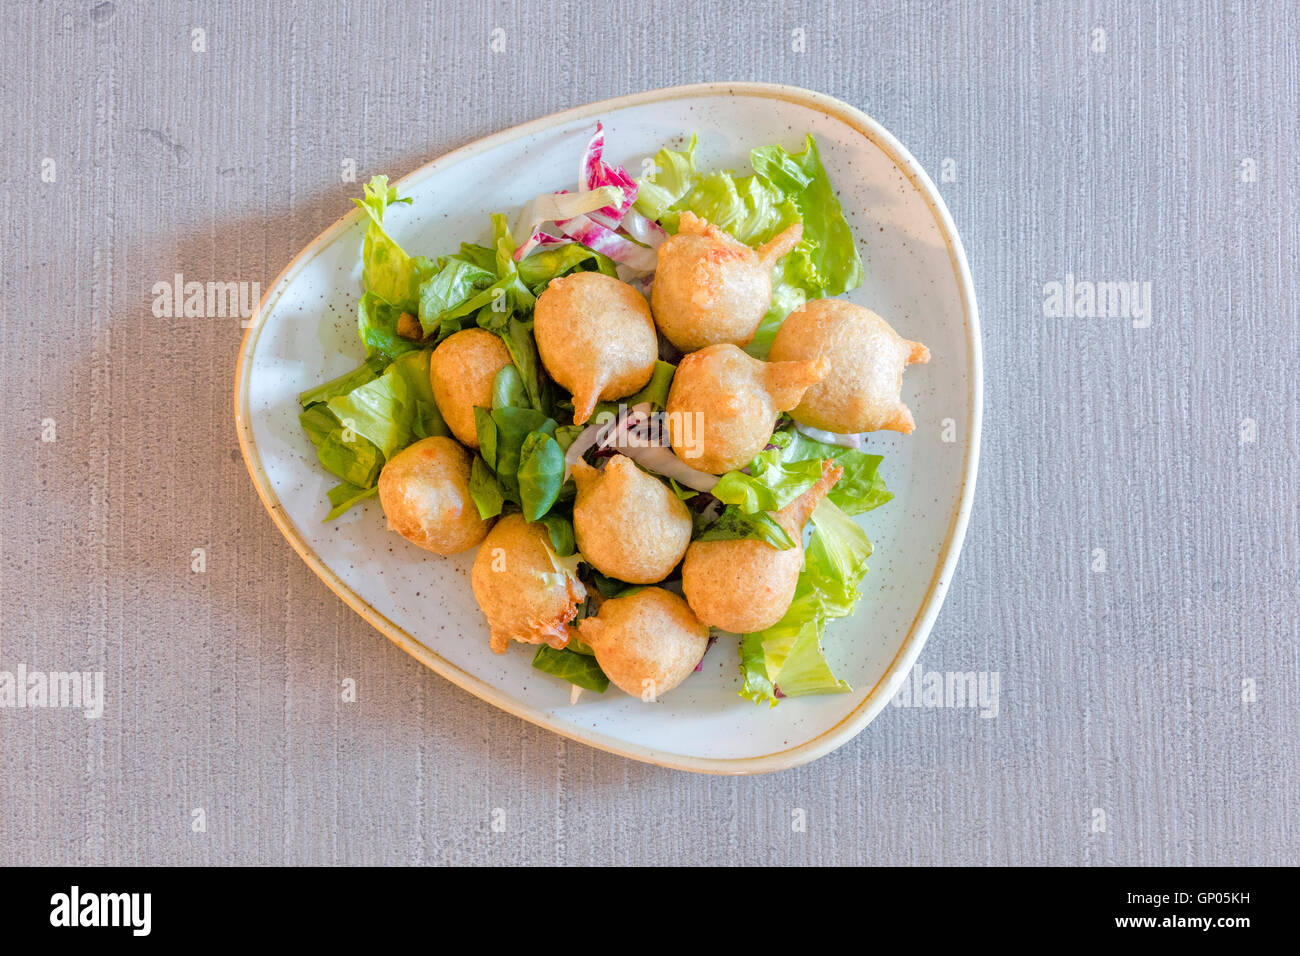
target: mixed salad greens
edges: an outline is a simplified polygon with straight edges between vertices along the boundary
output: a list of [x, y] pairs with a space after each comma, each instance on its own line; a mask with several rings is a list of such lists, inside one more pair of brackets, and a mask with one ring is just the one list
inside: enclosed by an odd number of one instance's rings
[[[772, 304], [747, 352], [763, 358], [783, 318], [805, 301], [850, 291], [862, 282], [863, 265], [811, 135], [796, 154], [774, 144], [751, 150], [749, 174], [697, 169], [695, 136], [683, 149], [661, 148], [651, 173], [639, 179], [603, 160], [604, 134], [600, 126], [580, 160], [578, 188], [542, 196], [525, 206], [512, 229], [505, 214], [491, 214], [488, 238], [434, 258], [407, 253], [386, 231], [386, 220], [405, 202], [383, 176], [373, 177], [356, 203], [368, 217], [362, 249], [364, 291], [356, 309], [366, 359], [351, 372], [301, 393], [300, 421], [323, 467], [339, 480], [328, 492], [327, 522], [376, 494], [380, 470], [398, 451], [423, 438], [450, 434], [430, 388], [430, 355], [437, 344], [459, 330], [476, 327], [499, 335], [512, 360], [494, 378], [491, 407], [474, 409], [479, 451], [472, 463], [469, 492], [484, 519], [511, 509], [546, 527], [556, 562], [579, 566], [572, 523], [574, 486], [568, 475], [574, 460], [612, 454], [610, 434], [643, 426], [663, 413], [676, 365], [662, 359], [644, 390], [620, 402], [602, 405], [604, 425], [574, 426], [572, 400], [545, 374], [533, 336], [532, 308], [551, 280], [578, 271], [598, 271], [646, 290], [653, 281], [657, 245], [676, 231], [679, 217], [689, 210], [754, 248], [795, 223], [803, 224], [802, 239], [774, 271]], [[692, 511], [698, 538], [759, 538], [780, 549], [792, 546], [786, 531], [769, 516], [817, 483], [826, 458], [843, 468], [843, 476], [816, 508], [795, 599], [781, 621], [766, 630], [740, 636], [741, 695], [756, 702], [850, 690], [827, 663], [822, 642], [827, 622], [852, 613], [872, 549], [867, 536], [852, 518], [892, 499], [879, 473], [880, 456], [866, 453], [859, 442], [805, 428], [782, 415], [767, 447], [746, 466], [702, 485], [664, 448], [642, 449], [638, 465], [663, 476]], [[609, 684], [590, 651], [575, 638], [563, 649], [540, 646], [533, 665], [582, 688], [602, 692]], [[635, 590], [583, 566], [582, 576], [605, 599]]]

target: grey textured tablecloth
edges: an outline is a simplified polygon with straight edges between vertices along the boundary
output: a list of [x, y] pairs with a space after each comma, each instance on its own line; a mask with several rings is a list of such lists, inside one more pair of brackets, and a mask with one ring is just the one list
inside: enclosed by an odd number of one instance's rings
[[[1295, 863], [1300, 849], [1300, 599], [1297, 145], [1300, 140], [1300, 19], [1293, 4], [698, 3], [342, 4], [63, 2], [4, 5], [0, 68], [3, 145], [0, 203], [0, 370], [4, 411], [0, 553], [0, 670], [104, 670], [107, 702], [100, 720], [62, 709], [0, 709], [0, 863], [71, 863]], [[348, 610], [296, 557], [260, 505], [236, 447], [231, 398], [238, 320], [155, 318], [153, 284], [173, 278], [268, 283], [301, 247], [349, 207], [343, 164], [396, 175], [494, 130], [599, 98], [709, 79], [767, 80], [818, 89], [859, 107], [893, 131], [938, 180], [966, 244], [983, 318], [986, 391], [982, 467], [965, 553], [920, 665], [928, 671], [998, 673], [998, 716], [957, 708], [887, 708], [861, 736], [828, 758], [775, 776], [724, 780], [663, 770], [587, 749], [496, 711], [419, 666]], [[1152, 321], [1046, 316], [1044, 286], [1067, 278], [1151, 283]], [[356, 680], [358, 703], [340, 702], [343, 679]]]

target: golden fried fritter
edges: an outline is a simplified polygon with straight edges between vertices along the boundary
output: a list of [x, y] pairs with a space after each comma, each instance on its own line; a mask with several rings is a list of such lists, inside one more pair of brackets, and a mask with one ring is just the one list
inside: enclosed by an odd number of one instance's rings
[[756, 539], [694, 541], [688, 548], [682, 570], [683, 590], [692, 611], [709, 626], [736, 633], [753, 633], [773, 626], [784, 616], [792, 601], [803, 562], [802, 532], [804, 526], [819, 502], [843, 474], [843, 469], [826, 461], [822, 464], [822, 476], [814, 486], [773, 515], [794, 542], [794, 547], [782, 550]]
[[915, 427], [912, 413], [900, 399], [902, 374], [906, 365], [929, 362], [930, 352], [924, 345], [901, 338], [885, 320], [870, 310], [836, 298], [812, 301], [786, 318], [774, 340], [768, 357], [773, 361], [805, 360], [823, 358], [830, 363], [824, 380], [810, 388], [790, 414], [797, 421], [819, 429], [848, 434], [885, 429], [910, 434]]
[[693, 521], [686, 506], [662, 481], [639, 469], [627, 456], [615, 455], [599, 471], [580, 460], [574, 466], [572, 474], [577, 492], [574, 505], [573, 522], [578, 548], [586, 560], [603, 574], [632, 584], [648, 584], [663, 580], [681, 560], [690, 542]]
[[493, 381], [498, 371], [511, 363], [509, 352], [499, 335], [476, 327], [454, 333], [437, 346], [430, 357], [430, 382], [438, 408], [451, 431], [461, 442], [474, 449], [479, 448], [473, 407], [491, 408]]
[[689, 352], [722, 342], [741, 346], [749, 344], [772, 301], [772, 269], [802, 238], [802, 224], [795, 223], [755, 251], [689, 211], [681, 214], [677, 234], [660, 245], [651, 301], [654, 320], [659, 330], [677, 349]]
[[568, 624], [577, 614], [577, 605], [586, 598], [585, 588], [573, 572], [558, 562], [549, 544], [549, 536], [544, 524], [527, 522], [518, 512], [502, 517], [488, 535], [476, 556], [471, 575], [472, 590], [491, 628], [490, 645], [493, 652], [504, 653], [511, 639], [526, 644], [544, 643], [557, 648], [565, 647], [569, 638]]
[[674, 377], [667, 401], [669, 436], [676, 455], [693, 468], [717, 475], [744, 467], [767, 445], [780, 412], [795, 407], [807, 389], [821, 380], [828, 364], [823, 360], [763, 363], [730, 343], [706, 347], [683, 358]]
[[659, 350], [653, 322], [645, 298], [631, 286], [598, 272], [580, 272], [552, 280], [537, 301], [534, 314], [534, 332], [541, 361], [552, 378], [573, 395], [575, 425], [587, 422], [596, 403], [626, 397], [640, 390], [651, 380]]
[[593, 649], [598, 664], [614, 684], [629, 694], [650, 702], [678, 686], [698, 665], [708, 647], [709, 629], [697, 619], [685, 601], [672, 592], [656, 587], [647, 587], [629, 595], [604, 601], [597, 616], [584, 618], [577, 626], [579, 638]]
[[390, 527], [421, 548], [443, 555], [455, 554], [477, 545], [487, 533], [493, 521], [482, 519], [469, 493], [471, 457], [459, 444], [447, 437], [430, 437], [408, 446], [385, 464], [378, 480], [378, 494]]

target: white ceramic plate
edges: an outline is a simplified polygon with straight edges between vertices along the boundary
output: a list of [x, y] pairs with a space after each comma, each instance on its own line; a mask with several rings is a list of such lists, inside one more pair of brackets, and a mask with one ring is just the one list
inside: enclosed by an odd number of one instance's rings
[[439, 559], [389, 533], [375, 499], [326, 524], [325, 492], [336, 480], [321, 468], [297, 420], [297, 393], [354, 367], [364, 355], [355, 331], [363, 225], [360, 211], [352, 211], [311, 243], [273, 283], [245, 337], [238, 362], [235, 403], [240, 444], [259, 494], [293, 547], [333, 590], [379, 630], [438, 673], [487, 702], [573, 739], [639, 760], [701, 772], [754, 773], [786, 768], [817, 758], [854, 737], [890, 699], [913, 665], [940, 607], [960, 550], [974, 489], [981, 412], [981, 361], [976, 303], [962, 246], [938, 191], [909, 153], [875, 122], [841, 101], [800, 89], [756, 84], [705, 84], [644, 93], [566, 111], [488, 137], [429, 163], [396, 184], [414, 205], [396, 208], [384, 224], [407, 251], [433, 256], [486, 236], [489, 211], [510, 212], [541, 191], [574, 186], [579, 155], [598, 118], [606, 125], [608, 160], [635, 171], [663, 145], [698, 131], [700, 168], [746, 170], [749, 148], [774, 142], [800, 150], [806, 132], [814, 134], [863, 256], [867, 280], [847, 298], [879, 311], [902, 335], [929, 345], [933, 360], [906, 372], [903, 394], [919, 425], [912, 436], [872, 436], [871, 450], [885, 454], [882, 472], [896, 498], [862, 518], [876, 549], [857, 614], [828, 626], [827, 655], [836, 673], [854, 686], [851, 694], [786, 700], [772, 710], [739, 698], [738, 650], [722, 640], [707, 654], [703, 670], [656, 704], [645, 704], [612, 688], [602, 696], [588, 692], [570, 706], [568, 685], [531, 668], [531, 647], [494, 655], [468, 580], [473, 554]]

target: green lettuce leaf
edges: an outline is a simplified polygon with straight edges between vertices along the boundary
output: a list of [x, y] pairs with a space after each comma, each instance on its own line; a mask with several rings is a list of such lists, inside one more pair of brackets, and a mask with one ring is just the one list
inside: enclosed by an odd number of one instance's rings
[[539, 296], [552, 279], [580, 270], [597, 271], [613, 277], [617, 276], [616, 265], [611, 259], [578, 243], [570, 244], [532, 252], [517, 264], [520, 278], [533, 294]]
[[512, 363], [498, 370], [493, 380], [491, 405], [493, 409], [508, 407], [529, 407], [529, 399], [521, 377], [517, 369]]
[[475, 262], [457, 255], [439, 258], [436, 271], [419, 286], [417, 312], [424, 335], [442, 339], [460, 329], [461, 325], [456, 319], [475, 310], [457, 312], [465, 303], [498, 280], [495, 272], [483, 268]]
[[774, 685], [767, 675], [765, 654], [763, 646], [763, 632], [743, 635], [741, 641], [741, 661], [742, 683], [740, 695], [756, 703], [768, 702], [769, 707], [775, 707], [778, 702]]
[[[542, 517], [540, 521], [547, 528], [553, 550], [557, 557], [564, 558], [572, 557], [576, 552], [576, 543], [572, 521], [567, 517], [554, 511]], [[575, 639], [571, 637], [570, 644], [575, 644]]]
[[549, 406], [544, 389], [541, 363], [533, 332], [534, 324], [531, 320], [525, 321], [511, 315], [500, 333], [514, 366], [519, 373], [531, 407], [549, 413]]
[[829, 499], [823, 499], [813, 513], [813, 532], [791, 606], [779, 622], [764, 631], [743, 635], [741, 646], [742, 696], [759, 703], [766, 701], [773, 706], [780, 697], [849, 692], [849, 685], [834, 675], [826, 659], [821, 641], [828, 621], [850, 614], [860, 596], [859, 585], [867, 570], [866, 560], [871, 553], [871, 544], [864, 531]]
[[480, 455], [497, 476], [506, 500], [522, 505], [519, 473], [525, 444], [533, 433], [544, 434], [553, 438], [556, 430], [556, 422], [533, 408], [504, 407], [490, 410], [475, 408], [476, 433], [480, 446]]
[[377, 447], [354, 430], [348, 430], [341, 423], [327, 433], [316, 447], [318, 457], [324, 467], [345, 482], [358, 487], [366, 488], [375, 484], [385, 459]]
[[520, 501], [524, 516], [529, 521], [536, 521], [548, 512], [557, 500], [564, 480], [565, 462], [564, 453], [552, 435], [542, 431], [533, 431], [528, 434], [521, 447], [517, 479]]
[[540, 645], [532, 663], [533, 667], [569, 682], [582, 688], [602, 693], [608, 688], [610, 682], [596, 662], [595, 657], [566, 649], [557, 649], [544, 645]]
[[590, 571], [591, 582], [602, 598], [609, 599], [627, 596], [638, 592], [643, 589], [642, 585], [631, 584], [603, 575], [592, 567]]
[[[419, 319], [423, 330], [435, 337], [435, 341], [440, 341], [469, 325], [472, 317], [484, 310], [501, 315], [502, 322], [508, 315], [508, 291], [518, 280], [514, 275], [496, 280], [459, 302], [443, 309], [442, 301], [433, 295], [427, 300], [422, 298], [419, 304]], [[427, 282], [421, 290], [432, 288]], [[478, 324], [487, 327], [481, 318]]]
[[378, 494], [377, 484], [367, 488], [360, 487], [344, 481], [330, 489], [326, 494], [332, 508], [322, 521], [330, 521], [340, 516], [356, 504]]
[[531, 310], [535, 304], [536, 298], [520, 276], [518, 267], [513, 258], [517, 245], [512, 235], [506, 215], [493, 212], [490, 216], [493, 228], [493, 248], [495, 252], [496, 273], [499, 281], [508, 282], [504, 287], [512, 307], [517, 311]]
[[422, 349], [403, 354], [391, 363], [384, 371], [384, 375], [394, 375], [403, 379], [409, 398], [413, 403], [411, 423], [412, 441], [435, 436], [451, 437], [451, 433], [439, 410], [431, 387], [430, 364], [432, 349]]
[[863, 267], [840, 203], [821, 162], [814, 137], [807, 135], [803, 153], [791, 154], [776, 144], [751, 150], [751, 163], [755, 171], [783, 190], [797, 206], [803, 222], [809, 249], [810, 273], [821, 284], [816, 297], [829, 297], [857, 287], [863, 279]]
[[389, 186], [387, 176], [374, 176], [364, 188], [364, 198], [352, 200], [370, 217], [363, 243], [363, 280], [366, 290], [397, 309], [414, 314], [419, 305], [419, 286], [434, 270], [434, 264], [425, 257], [411, 257], [385, 232], [382, 219], [388, 206], [399, 203], [411, 203], [410, 198], [398, 198], [396, 188]]
[[635, 203], [636, 210], [651, 220], [660, 220], [664, 213], [678, 204], [689, 191], [697, 178], [694, 157], [697, 139], [694, 133], [685, 151], [676, 151], [666, 148], [660, 149], [654, 158], [654, 169], [638, 181], [638, 197]]
[[481, 457], [476, 456], [472, 462], [469, 486], [469, 492], [483, 520], [499, 515], [504, 507], [504, 492], [497, 476]]
[[314, 447], [318, 447], [330, 432], [340, 426], [338, 420], [323, 403], [315, 403], [303, 410], [299, 416], [300, 423]]
[[695, 539], [703, 541], [749, 539], [760, 540], [779, 550], [787, 550], [794, 547], [795, 543], [785, 529], [766, 510], [747, 513], [730, 504], [719, 518], [697, 535]]
[[326, 405], [341, 423], [377, 446], [387, 461], [413, 440], [413, 426], [416, 410], [409, 386], [403, 376], [386, 374], [344, 395], [331, 398]]
[[[325, 405], [341, 425], [350, 428], [376, 446], [386, 461], [417, 439], [439, 435], [446, 436], [450, 433], [437, 408], [430, 385], [429, 372], [430, 349], [406, 352], [392, 362], [379, 377], [365, 383], [344, 394], [330, 397]], [[353, 482], [364, 486], [365, 482]]]
[[360, 338], [367, 348], [368, 355], [381, 365], [407, 352], [420, 348], [420, 344], [398, 334], [396, 330], [402, 311], [387, 303], [371, 292], [365, 292], [358, 303], [358, 327]]
[[860, 596], [859, 585], [868, 570], [867, 559], [872, 555], [872, 544], [865, 532], [852, 518], [828, 499], [824, 499], [813, 512], [812, 521], [814, 529], [805, 552], [805, 572], [811, 585], [815, 586], [824, 612], [830, 619], [850, 615]]
[[[346, 428], [324, 403], [317, 403], [300, 412], [299, 421], [316, 450], [318, 458], [326, 470], [338, 477], [346, 484], [364, 489], [374, 485], [385, 459], [376, 446], [352, 430]], [[332, 507], [339, 504], [331, 498]]]
[[752, 175], [736, 179], [728, 172], [717, 172], [702, 176], [676, 208], [665, 214], [661, 221], [671, 232], [676, 230], [681, 212], [687, 210], [717, 226], [748, 245], [756, 246], [769, 240], [789, 226], [800, 221], [799, 210], [793, 202], [787, 199], [782, 191], [760, 176]]
[[821, 463], [819, 459], [810, 458], [802, 461], [787, 461], [782, 458], [782, 448], [773, 448], [761, 453], [750, 462], [748, 474], [743, 471], [734, 471], [723, 474], [711, 493], [725, 504], [734, 505], [744, 512], [750, 514], [761, 511], [777, 511], [797, 498], [814, 485], [821, 478]]
[[367, 359], [359, 367], [336, 378], [301, 393], [299, 397], [300, 406], [305, 409], [315, 404], [325, 402], [332, 397], [345, 394], [357, 387], [375, 379], [381, 373], [383, 363], [372, 359]]
[[777, 430], [771, 442], [780, 446], [782, 461], [789, 465], [796, 462], [829, 459], [844, 469], [843, 475], [828, 494], [829, 500], [851, 515], [861, 514], [883, 505], [894, 498], [878, 471], [882, 456], [821, 442], [807, 437], [792, 427]]

